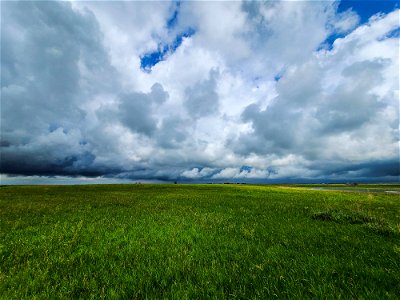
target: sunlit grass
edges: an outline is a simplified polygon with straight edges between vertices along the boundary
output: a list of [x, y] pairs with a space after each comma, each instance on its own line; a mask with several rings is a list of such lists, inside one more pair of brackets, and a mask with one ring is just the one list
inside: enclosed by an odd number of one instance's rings
[[264, 186], [236, 185], [100, 185], [96, 186], [66, 186], [0, 187], [0, 297], [4, 299], [35, 298], [172, 298], [176, 299], [195, 298], [301, 298], [396, 298], [400, 293], [400, 201], [398, 195], [315, 191]]

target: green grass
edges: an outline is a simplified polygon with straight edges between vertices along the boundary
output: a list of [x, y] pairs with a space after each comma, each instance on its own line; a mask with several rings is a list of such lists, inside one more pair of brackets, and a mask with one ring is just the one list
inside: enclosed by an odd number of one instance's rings
[[225, 185], [93, 185], [89, 186], [4, 186], [0, 188], [0, 299], [116, 298], [120, 299], [153, 298], [184, 299], [204, 299], [332, 298], [396, 299], [400, 294], [400, 195], [317, 191], [274, 186]]
[[400, 185], [398, 184], [389, 183], [387, 184], [358, 184], [353, 186], [344, 184], [305, 184], [291, 185], [289, 186], [294, 187], [317, 188], [337, 190], [360, 191], [380, 192], [391, 191], [395, 191], [399, 192], [400, 190]]

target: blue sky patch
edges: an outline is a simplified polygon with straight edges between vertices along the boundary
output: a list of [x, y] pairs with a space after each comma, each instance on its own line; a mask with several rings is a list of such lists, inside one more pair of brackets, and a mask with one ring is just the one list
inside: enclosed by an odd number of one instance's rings
[[242, 167], [241, 165], [240, 172], [245, 171], [249, 172], [253, 169], [251, 168], [253, 167], [244, 165]]
[[398, 1], [394, 0], [378, 0], [380, 1], [374, 0], [342, 0], [338, 7], [338, 13], [343, 12], [351, 8], [354, 11], [360, 16], [360, 20], [361, 24], [368, 22], [369, 18], [374, 15], [378, 13], [384, 13], [386, 14], [390, 12], [399, 7]]
[[151, 72], [151, 68], [158, 63], [163, 60], [169, 55], [175, 52], [178, 47], [182, 44], [184, 38], [190, 37], [195, 34], [195, 30], [189, 27], [184, 33], [178, 34], [171, 44], [159, 44], [158, 49], [154, 51], [141, 56], [141, 69], [147, 72]]
[[[344, 12], [350, 9], [357, 13], [360, 18], [360, 25], [368, 22], [369, 18], [376, 14], [381, 13], [385, 14], [389, 13], [398, 7], [398, 2], [393, 0], [382, 0], [378, 1], [374, 0], [342, 0], [338, 6], [337, 12], [340, 13]], [[330, 51], [333, 47], [333, 44], [336, 39], [345, 37], [347, 35], [344, 33], [340, 33], [334, 32], [323, 42], [317, 50], [325, 49]]]
[[172, 15], [167, 21], [167, 28], [170, 29], [174, 28], [176, 26], [178, 18], [179, 10], [180, 6], [180, 2], [178, 1], [179, 2], [175, 2], [175, 8]]
[[399, 38], [400, 36], [400, 27], [397, 28], [389, 32], [384, 38]]
[[339, 38], [342, 38], [346, 36], [346, 34], [342, 33], [334, 33], [330, 35], [327, 38], [320, 46], [317, 50], [325, 49], [326, 50], [332, 50], [334, 41]]
[[274, 76], [274, 79], [277, 83], [283, 76], [284, 70], [283, 72], [283, 70], [281, 71]]

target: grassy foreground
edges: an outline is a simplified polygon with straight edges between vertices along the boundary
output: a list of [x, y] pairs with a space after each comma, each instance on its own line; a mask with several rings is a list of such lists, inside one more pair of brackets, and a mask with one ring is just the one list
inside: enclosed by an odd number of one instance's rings
[[89, 186], [4, 186], [0, 188], [0, 299], [114, 298], [125, 299], [148, 298], [190, 299], [229, 298], [259, 299], [280, 298], [383, 298], [387, 299], [400, 297], [400, 195], [319, 191], [271, 186], [229, 185], [93, 185]]

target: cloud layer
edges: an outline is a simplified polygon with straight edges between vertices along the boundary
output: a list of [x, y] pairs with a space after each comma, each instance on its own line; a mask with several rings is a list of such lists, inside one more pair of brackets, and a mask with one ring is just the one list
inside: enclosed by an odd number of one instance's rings
[[354, 10], [338, 11], [338, 2], [326, 1], [216, 2], [32, 2], [2, 2], [1, 21], [1, 174], [30, 176], [99, 176], [124, 180], [235, 181], [263, 182], [282, 181], [345, 181], [352, 180], [397, 181], [399, 176], [399, 10], [373, 15], [363, 24]]

